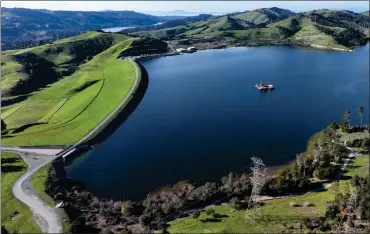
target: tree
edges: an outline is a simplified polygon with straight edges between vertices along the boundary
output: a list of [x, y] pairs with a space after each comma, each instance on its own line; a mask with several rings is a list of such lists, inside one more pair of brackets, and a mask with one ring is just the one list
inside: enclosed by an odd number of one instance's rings
[[198, 219], [199, 218], [201, 213], [199, 211], [195, 211], [192, 215], [192, 216], [194, 219]]
[[9, 233], [3, 224], [2, 225], [1, 230], [1, 234], [5, 234]]
[[361, 120], [361, 126], [362, 128], [363, 120], [363, 115], [364, 107], [363, 106], [359, 106], [358, 108], [358, 112], [360, 116]]
[[206, 212], [207, 215], [211, 215], [215, 213], [215, 210], [211, 207], [207, 209]]
[[350, 114], [351, 114], [350, 110], [348, 108], [345, 112], [344, 117], [344, 119], [347, 123], [350, 128], [351, 123], [350, 125], [351, 118]]

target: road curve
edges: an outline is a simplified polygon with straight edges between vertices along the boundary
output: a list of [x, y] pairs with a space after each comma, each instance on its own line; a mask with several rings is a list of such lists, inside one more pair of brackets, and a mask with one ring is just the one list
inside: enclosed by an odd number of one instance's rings
[[[31, 183], [31, 176], [38, 170], [55, 159], [55, 157], [47, 156], [38, 156], [31, 159], [31, 156], [27, 156], [22, 152], [15, 152], [29, 165], [28, 169], [15, 183], [12, 190], [13, 195], [19, 200], [25, 204], [30, 208], [37, 223], [40, 227], [43, 233], [62, 233], [62, 227], [60, 219], [55, 209], [48, 206], [37, 194], [33, 189]], [[14, 151], [10, 151], [14, 153]]]

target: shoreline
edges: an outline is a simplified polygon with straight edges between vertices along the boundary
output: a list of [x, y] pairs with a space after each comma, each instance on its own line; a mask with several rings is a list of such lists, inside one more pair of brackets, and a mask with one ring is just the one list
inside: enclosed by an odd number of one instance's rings
[[[176, 56], [186, 54], [190, 54], [198, 52], [196, 51], [219, 50], [233, 48], [239, 48], [243, 47], [247, 48], [252, 47], [258, 47], [269, 46], [267, 47], [282, 46], [293, 47], [299, 49], [311, 50], [320, 51], [326, 50], [327, 51], [350, 52], [354, 52], [356, 50], [352, 49], [346, 49], [342, 48], [330, 47], [314, 44], [310, 44], [286, 43], [252, 43], [254, 44], [248, 43], [244, 43], [246, 44], [231, 44], [224, 46], [217, 46], [206, 48], [200, 48], [195, 51], [191, 52], [186, 52], [182, 53], [178, 52], [171, 52], [159, 54], [152, 54], [130, 57], [125, 57], [127, 58], [126, 59], [131, 60], [137, 62], [158, 58], [172, 56]], [[357, 46], [358, 47], [366, 46], [368, 44]], [[125, 59], [125, 58], [121, 58], [121, 59]]]

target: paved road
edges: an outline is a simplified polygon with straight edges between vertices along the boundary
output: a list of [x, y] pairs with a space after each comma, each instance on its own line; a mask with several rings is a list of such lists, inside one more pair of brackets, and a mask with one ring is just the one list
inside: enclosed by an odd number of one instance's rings
[[41, 228], [43, 233], [62, 233], [62, 228], [60, 218], [55, 209], [48, 206], [37, 194], [32, 188], [31, 177], [35, 172], [56, 158], [55, 155], [63, 151], [63, 155], [67, 154], [76, 147], [88, 139], [94, 134], [116, 114], [119, 112], [122, 107], [130, 97], [138, 84], [138, 78], [139, 74], [138, 67], [133, 61], [130, 61], [135, 68], [136, 75], [134, 83], [124, 99], [119, 104], [102, 122], [76, 143], [65, 150], [60, 149], [38, 148], [5, 147], [1, 147], [1, 150], [16, 153], [22, 157], [23, 159], [29, 166], [28, 170], [14, 184], [12, 192], [15, 197], [30, 207], [36, 221]]
[[53, 156], [30, 154], [22, 152], [17, 152], [18, 155], [22, 157], [24, 161], [29, 165], [28, 169], [14, 184], [12, 192], [15, 197], [30, 207], [35, 220], [40, 227], [43, 233], [62, 233], [62, 227], [60, 219], [55, 209], [48, 206], [37, 194], [32, 187], [31, 180], [31, 176], [38, 170], [56, 158], [56, 156]]
[[24, 152], [40, 154], [45, 155], [49, 155], [51, 156], [56, 155], [63, 150], [62, 148], [56, 149], [58, 148], [53, 149], [55, 148], [31, 148], [13, 147], [1, 147], [2, 150], [20, 152]]

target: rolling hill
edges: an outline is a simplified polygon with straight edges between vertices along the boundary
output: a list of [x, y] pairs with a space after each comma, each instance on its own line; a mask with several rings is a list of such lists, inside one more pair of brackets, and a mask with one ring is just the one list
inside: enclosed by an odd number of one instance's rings
[[275, 7], [271, 7], [273, 8], [263, 8], [252, 11], [249, 11], [242, 13], [234, 15], [233, 17], [240, 20], [252, 23], [256, 25], [264, 24], [273, 22], [285, 19], [295, 15], [296, 13], [283, 9]]
[[158, 30], [144, 31], [133, 33], [135, 35], [147, 36], [157, 38], [172, 39], [209, 37], [216, 36], [223, 38], [232, 38], [244, 41], [261, 41], [274, 43], [280, 41], [289, 44], [309, 45], [317, 47], [337, 49], [340, 50], [349, 50], [349, 48], [366, 43], [369, 39], [368, 29], [367, 28], [369, 17], [365, 15], [349, 11], [336, 11], [323, 9], [302, 13], [296, 14], [290, 11], [274, 7], [272, 8], [266, 8], [240, 13], [217, 17], [211, 17], [205, 20], [191, 23], [175, 27], [165, 28]]
[[1, 82], [2, 100], [1, 118], [7, 124], [7, 131], [2, 133], [2, 145], [67, 145], [75, 142], [100, 123], [118, 104], [126, 95], [134, 84], [136, 64], [126, 60], [117, 59], [120, 57], [141, 54], [162, 53], [167, 51], [167, 44], [159, 40], [147, 38], [136, 38], [125, 35], [92, 31], [80, 35], [57, 41], [53, 43], [21, 50], [11, 50], [1, 53], [1, 68], [2, 78]]
[[185, 18], [183, 17], [159, 16], [154, 16], [131, 11], [56, 11], [37, 9], [13, 8], [1, 8], [2, 44], [3, 48], [18, 48], [10, 46], [18, 42], [21, 47], [21, 42], [28, 41], [55, 40], [80, 34], [82, 31], [96, 29], [116, 27], [139, 26], [152, 25], [160, 22], [164, 22], [178, 18]]

